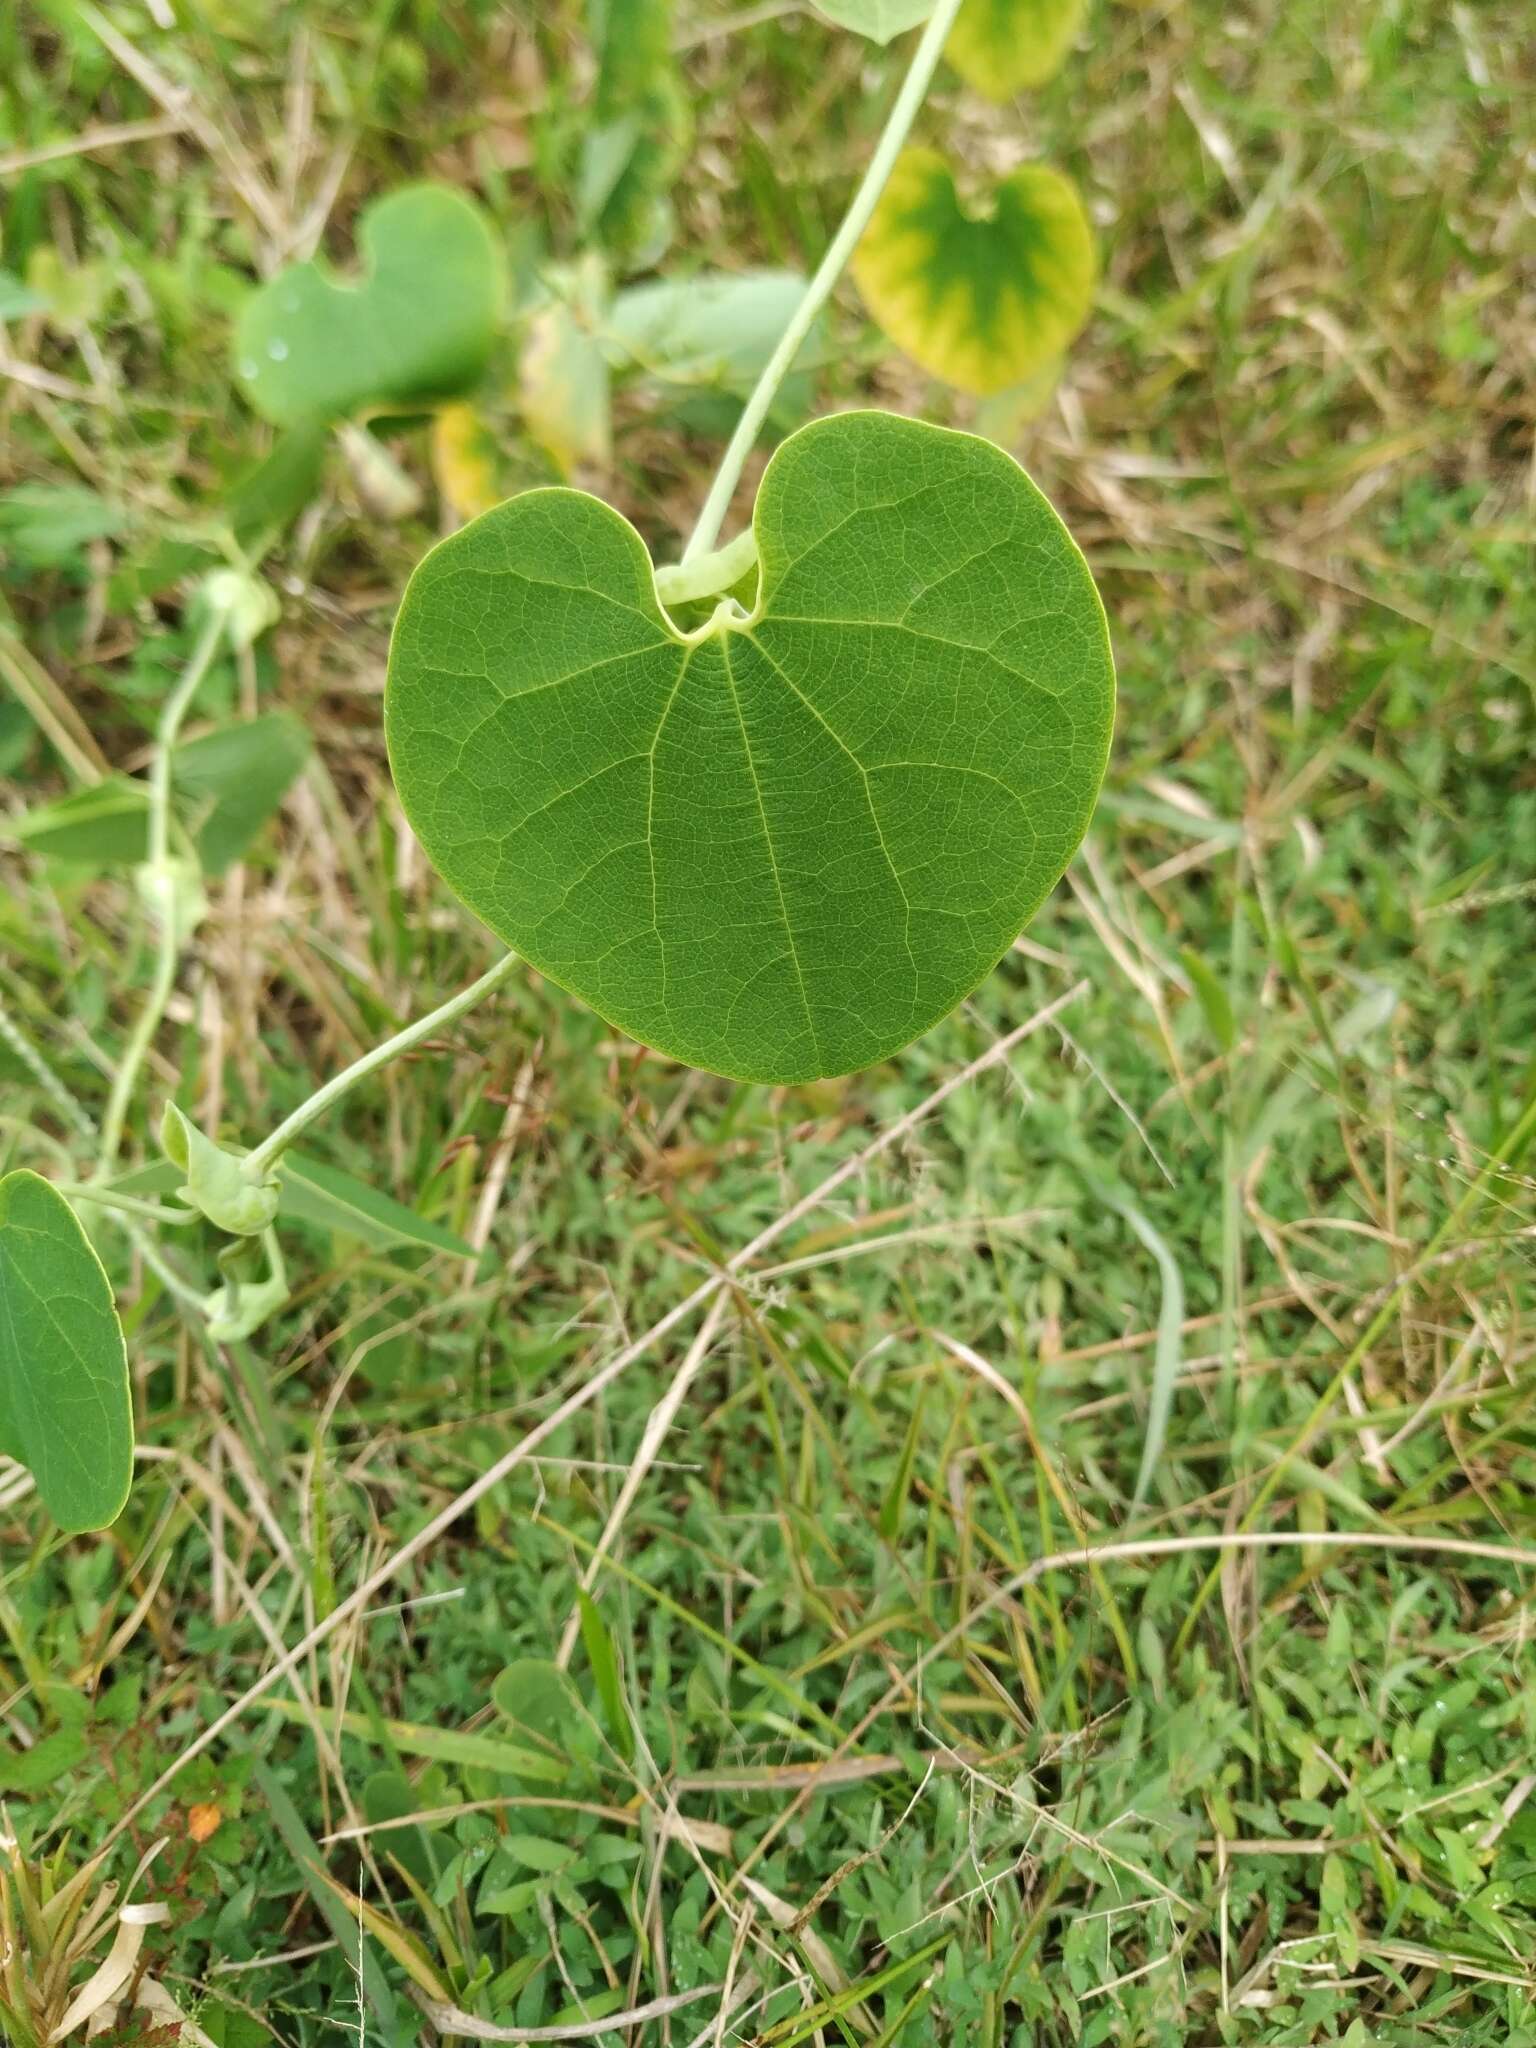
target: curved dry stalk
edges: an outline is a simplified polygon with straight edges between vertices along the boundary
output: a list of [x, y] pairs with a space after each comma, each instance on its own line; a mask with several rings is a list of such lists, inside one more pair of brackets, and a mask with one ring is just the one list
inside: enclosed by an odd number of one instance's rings
[[443, 2033], [461, 2035], [480, 2040], [510, 2043], [567, 2042], [594, 2039], [613, 2031], [668, 2015], [727, 1989], [724, 1984], [711, 1984], [653, 1999], [645, 2004], [595, 2020], [558, 2025], [521, 2028], [500, 2026], [479, 2018], [451, 2004], [413, 1995], [427, 2019]]

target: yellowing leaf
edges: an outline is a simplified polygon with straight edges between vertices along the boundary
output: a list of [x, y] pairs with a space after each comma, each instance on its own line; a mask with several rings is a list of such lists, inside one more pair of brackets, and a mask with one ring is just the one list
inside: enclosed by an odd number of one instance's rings
[[460, 402], [444, 406], [435, 417], [432, 434], [432, 467], [441, 494], [458, 518], [468, 520], [491, 508], [503, 495], [497, 484], [494, 442], [484, 421], [473, 403]]
[[946, 57], [968, 84], [991, 99], [1001, 102], [1020, 90], [1039, 88], [1055, 74], [1069, 53], [1086, 11], [1086, 0], [965, 0], [946, 47]]
[[984, 213], [963, 205], [947, 161], [935, 151], [912, 148], [900, 157], [852, 263], [857, 284], [874, 318], [892, 340], [931, 373], [965, 391], [989, 395], [1022, 383], [1064, 350], [1084, 324], [1090, 311], [1096, 266], [1093, 234], [1076, 187], [1047, 165], [1026, 165], [999, 182]]
[[584, 465], [607, 468], [611, 455], [610, 375], [607, 359], [595, 339], [566, 304], [557, 301], [540, 310], [529, 323], [519, 368], [521, 408], [529, 431], [567, 477]]

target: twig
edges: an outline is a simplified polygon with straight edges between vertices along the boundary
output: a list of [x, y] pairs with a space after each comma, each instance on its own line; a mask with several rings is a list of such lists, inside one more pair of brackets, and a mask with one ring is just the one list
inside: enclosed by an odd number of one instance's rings
[[0, 177], [12, 176], [47, 163], [113, 148], [136, 141], [156, 139], [181, 132], [190, 125], [183, 114], [172, 114], [106, 125], [29, 150], [19, 151], [0, 158]]

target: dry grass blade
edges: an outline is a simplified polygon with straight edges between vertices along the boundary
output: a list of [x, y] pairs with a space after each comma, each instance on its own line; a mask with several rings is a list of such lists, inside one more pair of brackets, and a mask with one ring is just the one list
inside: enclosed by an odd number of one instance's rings
[[[590, 1594], [635, 1498], [661, 1450], [690, 1387], [709, 1356], [727, 1300], [723, 1289], [711, 1304], [700, 1329], [666, 1391], [649, 1416], [641, 1442], [581, 1580], [582, 1590]], [[580, 1631], [580, 1609], [575, 1607], [566, 1623], [555, 1660], [561, 1670], [567, 1667]]]
[[81, 1988], [47, 2038], [52, 2042], [61, 2041], [103, 2012], [129, 1980], [135, 1970], [147, 1927], [169, 1920], [170, 1906], [160, 1902], [122, 1908], [118, 1914], [118, 1930], [107, 1956]]
[[725, 1984], [711, 1984], [661, 1997], [596, 2020], [559, 2025], [524, 2028], [498, 2026], [455, 2007], [418, 1996], [417, 2003], [430, 2022], [444, 2033], [495, 2042], [527, 2043], [590, 2040], [614, 2031], [664, 2017], [726, 1990]]

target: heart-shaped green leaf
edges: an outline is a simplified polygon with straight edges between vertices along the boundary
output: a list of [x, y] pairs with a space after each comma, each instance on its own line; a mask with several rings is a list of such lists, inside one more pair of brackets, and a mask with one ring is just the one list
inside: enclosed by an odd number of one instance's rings
[[525, 492], [438, 544], [413, 575], [394, 633], [386, 694], [387, 739], [399, 795], [424, 849], [463, 901], [528, 961], [633, 1036], [688, 1062], [747, 1080], [793, 1081], [848, 1072], [896, 1051], [944, 1015], [985, 976], [1058, 878], [1085, 830], [1104, 768], [1112, 718], [1113, 673], [1103, 612], [1086, 566], [1059, 519], [1012, 458], [978, 438], [877, 412], [817, 421], [784, 442], [767, 465], [753, 519], [762, 580], [753, 613], [723, 599], [707, 624], [685, 637], [661, 607], [644, 543], [617, 511], [565, 488]]
[[817, 0], [818, 11], [835, 24], [852, 30], [880, 44], [888, 43], [896, 36], [924, 21], [933, 12], [934, 0]]
[[131, 1480], [133, 1448], [131, 1398], [124, 1340], [106, 1273], [69, 1204], [48, 1181], [24, 1168], [0, 1177], [0, 1450], [30, 1468], [42, 1503], [63, 1531], [97, 1530], [113, 1521], [124, 1506]]
[[250, 295], [238, 321], [235, 349], [236, 372], [254, 407], [277, 424], [348, 417], [369, 408], [414, 405], [460, 394], [476, 382], [485, 369], [496, 334], [504, 290], [504, 267], [500, 249], [480, 208], [450, 188], [426, 184], [401, 189], [367, 208], [358, 220], [357, 241], [364, 258], [364, 275], [354, 283], [335, 278], [317, 262], [293, 266]]
[[1001, 102], [1021, 90], [1036, 89], [1053, 77], [1069, 53], [1086, 11], [1086, 0], [965, 0], [945, 48], [946, 57], [970, 86], [990, 98]]
[[1070, 344], [1090, 312], [1096, 267], [1093, 233], [1075, 186], [1047, 165], [1028, 164], [999, 182], [985, 215], [966, 210], [948, 164], [936, 151], [913, 148], [900, 157], [853, 260], [854, 276], [874, 318], [897, 345], [933, 374], [963, 390], [986, 395], [1020, 383]]

